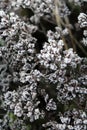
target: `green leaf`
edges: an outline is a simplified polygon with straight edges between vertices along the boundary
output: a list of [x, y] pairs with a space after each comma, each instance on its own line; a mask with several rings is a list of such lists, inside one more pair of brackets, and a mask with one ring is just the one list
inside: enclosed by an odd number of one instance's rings
[[27, 130], [31, 130], [31, 125], [27, 125]]
[[11, 112], [9, 113], [9, 117], [12, 121], [13, 123], [15, 121], [17, 117]]
[[0, 40], [0, 46], [4, 46], [5, 44], [5, 43], [1, 38]]

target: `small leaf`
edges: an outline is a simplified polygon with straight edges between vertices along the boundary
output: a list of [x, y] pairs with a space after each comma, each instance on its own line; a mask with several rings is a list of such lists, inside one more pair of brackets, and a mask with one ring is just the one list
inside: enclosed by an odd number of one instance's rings
[[5, 43], [1, 38], [0, 40], [0, 46], [4, 46], [5, 44]]
[[9, 117], [12, 121], [13, 123], [15, 121], [17, 117], [11, 112], [9, 113]]
[[27, 130], [31, 130], [31, 125], [27, 125]]

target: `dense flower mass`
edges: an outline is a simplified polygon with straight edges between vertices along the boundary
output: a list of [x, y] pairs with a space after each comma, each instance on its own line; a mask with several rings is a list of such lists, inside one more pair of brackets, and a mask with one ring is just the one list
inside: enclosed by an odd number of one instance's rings
[[[57, 121], [53, 121], [47, 122], [46, 124], [42, 124], [44, 125], [42, 126], [48, 129], [46, 130], [52, 130], [50, 129], [55, 130], [57, 129], [60, 130], [62, 129], [63, 130], [67, 130], [65, 129], [70, 130], [74, 130], [72, 129], [77, 130], [83, 130], [81, 129], [85, 130], [87, 127], [86, 128], [87, 122], [87, 118], [86, 113], [81, 110], [77, 111], [76, 109], [71, 110], [73, 111], [68, 111], [64, 113], [64, 114], [63, 116], [60, 112], [60, 123], [56, 122]], [[51, 127], [49, 128], [46, 127]], [[83, 120], [84, 118], [84, 122]]]
[[0, 130], [87, 130], [87, 55], [86, 51], [87, 47], [87, 10], [86, 6], [87, 4], [87, 0], [0, 0]]

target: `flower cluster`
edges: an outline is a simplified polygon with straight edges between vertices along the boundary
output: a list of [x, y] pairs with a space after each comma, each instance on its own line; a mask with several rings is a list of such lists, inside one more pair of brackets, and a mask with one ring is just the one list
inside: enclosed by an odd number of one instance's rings
[[[12, 0], [14, 1], [9, 0], [11, 10], [13, 7], [15, 11], [18, 10], [22, 9], [20, 8], [24, 9], [27, 8], [31, 10], [32, 11], [34, 15], [33, 14], [30, 18], [30, 20], [36, 24], [40, 22], [40, 18], [44, 16], [49, 19], [50, 18], [52, 18], [54, 14], [53, 13], [55, 9], [55, 7], [56, 5], [54, 0], [47, 0], [49, 1], [41, 0], [31, 0], [33, 1], [29, 0]], [[58, 3], [59, 3], [59, 7], [58, 9], [61, 16], [62, 17], [66, 16], [64, 15], [69, 15], [70, 13], [70, 12], [64, 0], [60, 1], [62, 0], [59, 0]]]
[[[6, 0], [0, 0], [0, 91], [0, 130], [63, 130], [87, 130], [87, 67], [87, 57], [86, 57], [79, 53], [79, 46], [83, 53], [85, 48], [80, 44], [81, 42], [78, 38], [79, 32], [76, 31], [85, 31], [83, 32], [84, 37], [82, 41], [86, 47], [87, 44], [87, 17], [86, 12], [79, 12], [78, 18], [78, 22], [80, 29], [76, 29], [75, 23], [73, 23], [71, 18], [73, 14], [74, 7], [71, 10], [71, 4], [76, 7], [81, 6], [86, 0], [83, 1], [77, 0], [68, 1], [60, 0]], [[74, 35], [76, 39], [73, 38], [73, 31], [75, 28]], [[69, 24], [70, 19], [71, 23]]]
[[86, 130], [87, 126], [86, 128], [87, 122], [87, 116], [85, 112], [81, 110], [77, 111], [79, 110], [73, 109], [73, 110], [65, 112], [63, 115], [60, 113], [59, 116], [60, 123], [56, 122], [57, 121], [52, 121], [48, 122], [45, 124], [43, 124], [43, 127], [47, 128], [47, 130], [57, 130], [55, 129], [62, 130], [67, 130], [65, 129], [70, 130], [74, 130], [72, 129], [77, 130], [83, 130], [81, 129]]
[[5, 94], [4, 99], [5, 97], [5, 102], [4, 102], [5, 104], [4, 105], [11, 108], [9, 109], [12, 110], [17, 117], [23, 117], [25, 120], [28, 116], [30, 118], [30, 122], [34, 122], [33, 121], [38, 119], [40, 118], [39, 115], [40, 117], [42, 113], [43, 116], [43, 110], [41, 113], [40, 110], [37, 108], [40, 103], [40, 101], [38, 101], [37, 96], [36, 90], [36, 86], [32, 85], [29, 87], [30, 86], [23, 87], [25, 88], [21, 87], [23, 88], [20, 87], [17, 92], [15, 91], [9, 91]]
[[85, 46], [87, 46], [87, 28], [86, 30], [87, 26], [87, 15], [84, 13], [80, 13], [80, 15], [78, 17], [78, 22], [80, 25], [80, 27], [84, 29], [83, 35], [84, 35], [83, 41], [82, 41]]
[[[12, 117], [16, 118], [15, 117], [11, 112], [10, 114], [8, 113], [2, 118], [4, 119], [0, 119], [0, 130], [5, 130], [12, 129], [13, 130], [18, 129], [23, 130], [27, 130], [28, 126], [26, 129], [26, 126], [23, 121], [24, 120], [19, 119], [21, 120], [17, 119], [15, 121]], [[9, 118], [10, 116], [10, 120]]]

